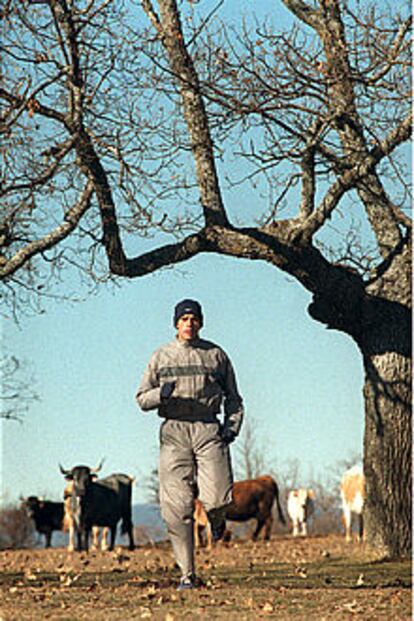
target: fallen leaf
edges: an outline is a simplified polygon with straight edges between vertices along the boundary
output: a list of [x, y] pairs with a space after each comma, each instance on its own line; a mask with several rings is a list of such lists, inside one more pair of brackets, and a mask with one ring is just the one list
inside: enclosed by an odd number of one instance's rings
[[299, 577], [304, 578], [308, 577], [307, 576], [307, 572], [306, 568], [301, 567], [297, 567], [295, 568], [295, 572]]
[[354, 601], [343, 604], [342, 608], [343, 608], [349, 611], [350, 613], [355, 614], [356, 614], [361, 611], [361, 608], [356, 600], [352, 600]]
[[78, 580], [81, 576], [81, 574], [78, 574], [74, 576], [68, 575], [60, 575], [60, 578], [61, 586], [65, 587], [69, 587], [70, 586]]

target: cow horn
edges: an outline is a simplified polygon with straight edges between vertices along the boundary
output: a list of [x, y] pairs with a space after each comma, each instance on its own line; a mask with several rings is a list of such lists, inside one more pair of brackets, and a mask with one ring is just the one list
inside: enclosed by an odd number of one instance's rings
[[64, 469], [60, 463], [59, 466], [60, 470], [63, 475], [69, 475], [71, 471], [69, 470]]
[[100, 471], [105, 460], [105, 458], [104, 457], [96, 468], [91, 468], [90, 471], [92, 473], [96, 473]]

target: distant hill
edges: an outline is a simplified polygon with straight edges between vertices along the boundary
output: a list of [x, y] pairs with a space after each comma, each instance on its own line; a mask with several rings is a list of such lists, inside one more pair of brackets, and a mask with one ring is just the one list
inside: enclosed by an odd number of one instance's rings
[[[141, 503], [133, 505], [132, 512], [136, 543], [138, 544], [150, 541], [157, 541], [165, 539], [167, 535], [166, 528], [160, 514], [160, 510], [158, 505]], [[54, 531], [52, 539], [52, 547], [65, 547], [68, 543], [68, 534], [58, 531]], [[119, 525], [116, 541], [117, 544], [127, 544], [127, 538], [119, 535]], [[44, 547], [44, 537], [37, 534], [36, 547]]]
[[150, 541], [157, 541], [164, 540], [167, 536], [167, 532], [166, 527], [162, 519], [159, 506], [152, 504], [138, 504], [133, 506], [133, 518], [135, 542], [138, 544]]
[[165, 526], [161, 516], [159, 505], [142, 503], [140, 504], [133, 505], [133, 520], [134, 526], [142, 525], [145, 526], [160, 527], [165, 529]]

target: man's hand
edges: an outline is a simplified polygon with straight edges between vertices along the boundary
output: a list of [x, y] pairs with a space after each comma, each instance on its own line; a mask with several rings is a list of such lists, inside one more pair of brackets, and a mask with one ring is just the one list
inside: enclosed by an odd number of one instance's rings
[[166, 382], [161, 388], [160, 395], [162, 401], [164, 401], [168, 400], [171, 396], [174, 390], [176, 385], [176, 381]]
[[235, 439], [236, 438], [236, 434], [232, 431], [228, 429], [223, 428], [220, 435], [224, 443], [227, 445], [231, 444]]

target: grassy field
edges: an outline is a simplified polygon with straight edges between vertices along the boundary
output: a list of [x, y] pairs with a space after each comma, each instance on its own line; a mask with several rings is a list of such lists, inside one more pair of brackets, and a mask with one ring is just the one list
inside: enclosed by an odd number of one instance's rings
[[411, 578], [411, 561], [381, 561], [362, 545], [345, 543], [341, 536], [294, 539], [290, 537], [275, 537], [269, 542], [236, 541], [229, 544], [219, 544], [210, 552], [201, 549], [197, 554], [198, 572], [206, 582], [205, 588], [182, 593], [175, 591], [178, 578], [169, 545], [164, 543], [154, 547], [142, 547], [133, 552], [118, 547], [114, 552], [80, 553], [67, 553], [64, 549], [0, 551], [0, 621], [55, 619], [73, 621], [78, 619], [111, 620], [150, 619], [168, 621], [199, 619], [251, 620], [262, 619], [364, 619], [408, 620], [412, 618]]

